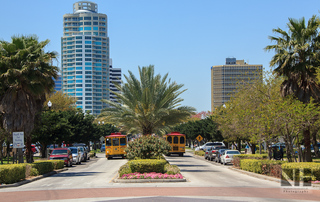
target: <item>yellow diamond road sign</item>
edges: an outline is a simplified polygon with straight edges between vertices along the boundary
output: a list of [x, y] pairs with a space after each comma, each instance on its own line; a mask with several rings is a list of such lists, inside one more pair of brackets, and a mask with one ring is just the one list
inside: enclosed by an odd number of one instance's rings
[[201, 135], [198, 135], [196, 139], [200, 142], [203, 138], [202, 137]]

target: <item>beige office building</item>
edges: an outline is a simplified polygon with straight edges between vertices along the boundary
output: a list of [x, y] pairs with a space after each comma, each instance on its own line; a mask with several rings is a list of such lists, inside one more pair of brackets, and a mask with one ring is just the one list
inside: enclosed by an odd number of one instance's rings
[[226, 58], [226, 65], [212, 66], [211, 69], [211, 110], [214, 111], [218, 107], [229, 101], [232, 95], [237, 92], [237, 87], [244, 83], [251, 83], [257, 79], [262, 79], [261, 74], [262, 76], [262, 65], [250, 65], [243, 61], [245, 60], [236, 60], [236, 58]]

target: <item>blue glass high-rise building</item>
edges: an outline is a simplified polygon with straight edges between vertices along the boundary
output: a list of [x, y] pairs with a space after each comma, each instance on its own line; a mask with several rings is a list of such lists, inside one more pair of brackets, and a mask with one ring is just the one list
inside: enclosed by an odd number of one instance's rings
[[108, 106], [100, 100], [102, 99], [109, 99], [109, 74], [109, 40], [107, 32], [107, 14], [98, 13], [97, 4], [87, 1], [80, 1], [73, 4], [73, 14], [65, 14], [63, 17], [63, 36], [61, 39], [61, 56], [62, 88], [63, 92], [73, 97], [77, 97], [77, 107], [82, 108], [84, 113], [88, 111], [92, 114], [96, 115], [100, 114], [100, 110]]

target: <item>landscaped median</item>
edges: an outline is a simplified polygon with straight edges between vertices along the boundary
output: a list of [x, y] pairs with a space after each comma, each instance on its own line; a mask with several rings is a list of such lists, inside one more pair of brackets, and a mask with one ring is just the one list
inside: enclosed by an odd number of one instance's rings
[[234, 167], [247, 171], [251, 172], [265, 175], [287, 180], [294, 181], [300, 181], [313, 182], [315, 185], [315, 182], [319, 182], [320, 178], [320, 163], [308, 162], [288, 162], [284, 161], [268, 160], [266, 155], [253, 154], [251, 155], [245, 154], [247, 155], [238, 155], [234, 157]]
[[164, 159], [141, 159], [139, 160], [133, 160], [129, 161], [119, 169], [119, 177], [113, 181], [115, 182], [122, 183], [158, 182], [184, 182], [186, 181], [181, 174], [179, 168], [175, 165], [171, 165]]
[[33, 163], [14, 164], [4, 165], [0, 165], [0, 187], [5, 184], [11, 184], [13, 183], [22, 181], [32, 176], [36, 176], [41, 175], [52, 172], [52, 171], [64, 168], [64, 161], [62, 160], [45, 160], [43, 161], [37, 161]]

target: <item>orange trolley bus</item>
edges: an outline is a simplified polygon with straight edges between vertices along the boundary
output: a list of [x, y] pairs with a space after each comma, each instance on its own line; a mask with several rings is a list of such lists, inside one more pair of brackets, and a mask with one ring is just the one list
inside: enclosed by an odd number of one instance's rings
[[125, 154], [126, 154], [125, 150], [127, 146], [127, 139], [126, 135], [121, 135], [120, 131], [115, 133], [111, 133], [111, 135], [105, 137], [105, 150], [106, 158], [110, 159], [113, 157], [120, 157], [125, 158]]
[[172, 132], [172, 133], [165, 135], [164, 138], [168, 141], [172, 148], [168, 155], [175, 154], [179, 154], [179, 156], [183, 156], [185, 152], [185, 146], [186, 136], [183, 134], [178, 133], [180, 132]]

